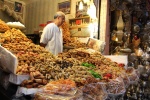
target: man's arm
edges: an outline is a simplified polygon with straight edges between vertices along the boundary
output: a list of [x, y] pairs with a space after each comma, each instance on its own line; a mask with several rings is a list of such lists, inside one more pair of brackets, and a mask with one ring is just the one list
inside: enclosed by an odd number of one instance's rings
[[53, 31], [53, 27], [55, 27], [51, 25], [47, 25], [43, 30], [43, 32], [40, 39], [40, 46], [45, 47], [51, 39], [53, 34], [52, 35]]
[[49, 40], [48, 36], [49, 38], [48, 32], [49, 34], [49, 30], [47, 26], [43, 29], [43, 32], [40, 39], [40, 46], [45, 47], [47, 44]]

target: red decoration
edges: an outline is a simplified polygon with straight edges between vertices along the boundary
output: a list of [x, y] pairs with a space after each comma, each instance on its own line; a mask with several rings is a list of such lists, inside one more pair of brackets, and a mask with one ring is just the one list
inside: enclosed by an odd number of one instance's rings
[[76, 20], [76, 24], [79, 25], [81, 24], [81, 20]]
[[45, 24], [39, 24], [40, 27], [45, 27], [47, 25]]

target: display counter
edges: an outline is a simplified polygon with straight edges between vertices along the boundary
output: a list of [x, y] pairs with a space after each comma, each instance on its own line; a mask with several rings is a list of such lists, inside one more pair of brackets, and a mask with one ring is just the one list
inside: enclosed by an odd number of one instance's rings
[[[128, 87], [132, 84], [139, 84], [139, 89], [142, 84], [138, 83], [142, 82], [148, 83], [149, 79], [147, 77], [142, 80], [139, 70], [131, 66], [127, 66], [128, 64], [127, 56], [125, 57], [115, 56], [115, 59], [104, 55], [100, 52], [96, 50], [92, 49], [88, 47], [84, 47], [71, 49], [69, 51], [58, 54], [60, 55], [55, 56], [48, 51], [44, 48], [40, 46], [35, 44], [29, 39], [19, 30], [15, 29], [11, 29], [3, 34], [0, 34], [1, 39], [0, 42], [1, 43], [0, 62], [1, 68], [7, 70], [9, 74], [4, 77], [4, 75], [1, 75], [5, 82], [1, 82], [4, 84], [3, 86], [7, 93], [9, 93], [8, 87], [10, 82], [16, 85], [17, 89], [13, 86], [13, 90], [16, 91], [14, 98], [23, 98], [24, 96], [35, 97], [35, 100], [46, 100], [52, 98], [49, 100], [57, 100], [61, 98], [66, 98], [69, 100], [73, 99], [78, 100], [85, 100], [83, 99], [90, 100], [92, 99], [97, 100], [104, 100], [108, 99], [109, 100], [113, 99], [122, 98], [123, 100], [124, 93], [127, 98], [130, 98], [129, 93], [132, 97], [133, 92], [128, 90]], [[144, 88], [140, 94], [136, 94], [137, 97], [142, 98], [149, 99], [148, 95], [143, 96], [148, 89], [147, 83]], [[14, 93], [13, 91], [12, 94], [7, 96], [11, 98]], [[144, 73], [149, 77], [149, 72]], [[27, 79], [23, 79], [24, 76]], [[127, 94], [126, 91], [130, 91]], [[12, 78], [9, 80], [10, 76]], [[147, 69], [150, 69], [148, 66]], [[11, 76], [9, 75], [14, 74]], [[10, 91], [11, 91], [11, 86]]]

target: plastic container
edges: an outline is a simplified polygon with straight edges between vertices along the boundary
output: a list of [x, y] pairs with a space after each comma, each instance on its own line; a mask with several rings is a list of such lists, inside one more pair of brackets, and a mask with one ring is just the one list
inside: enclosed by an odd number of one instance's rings
[[134, 68], [130, 68], [128, 67], [126, 71], [128, 77], [130, 81], [130, 84], [136, 84], [138, 82], [139, 78], [137, 74], [137, 72]]
[[35, 96], [34, 100], [83, 100], [82, 93], [82, 91], [78, 90], [77, 91], [74, 95], [65, 95], [55, 94], [51, 94], [43, 92], [36, 93]]
[[109, 80], [109, 82], [105, 84], [104, 88], [105, 88], [108, 95], [108, 98], [111, 98], [112, 100], [116, 100], [116, 98], [118, 98], [120, 96], [124, 96], [124, 94], [126, 91], [126, 89], [122, 78], [118, 77], [119, 78]]
[[84, 86], [82, 89], [83, 93], [83, 96], [84, 100], [105, 100], [107, 98], [107, 94], [104, 88], [103, 87], [103, 83], [97, 82], [98, 83], [93, 83], [85, 85]]
[[130, 80], [128, 76], [128, 75], [125, 74], [127, 73], [122, 73], [120, 76], [123, 80], [125, 86], [127, 89], [130, 84]]

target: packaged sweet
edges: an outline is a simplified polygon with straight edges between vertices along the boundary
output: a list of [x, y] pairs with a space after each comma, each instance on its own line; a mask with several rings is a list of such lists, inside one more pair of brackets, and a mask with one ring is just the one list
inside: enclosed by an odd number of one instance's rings
[[84, 85], [83, 89], [82, 87], [83, 95], [84, 100], [105, 100], [107, 97], [106, 91], [104, 90], [101, 83], [99, 82], [95, 83], [93, 83]]
[[123, 80], [124, 84], [126, 88], [130, 85], [130, 80], [128, 76], [128, 75], [125, 74], [127, 73], [124, 73], [120, 74], [120, 76]]
[[139, 78], [135, 69], [133, 68], [127, 68], [126, 72], [130, 81], [130, 84], [136, 83], [139, 79]]
[[44, 88], [44, 92], [47, 93], [51, 94], [66, 95], [71, 95], [69, 96], [76, 94], [77, 91], [75, 82], [69, 79], [59, 79], [61, 80], [53, 81], [49, 82]]
[[43, 92], [36, 93], [34, 97], [34, 100], [84, 100], [82, 96], [82, 91], [78, 90], [75, 94], [71, 96], [72, 95], [63, 95], [51, 94]]
[[123, 78], [117, 77], [119, 78], [108, 80], [110, 81], [105, 84], [106, 91], [108, 94], [109, 95], [117, 95], [124, 94], [126, 90], [125, 87], [124, 83], [122, 79]]
[[1, 33], [8, 31], [6, 30], [10, 30], [10, 29], [6, 23], [2, 20], [0, 18], [0, 32], [3, 32]]
[[53, 81], [50, 82], [44, 87], [43, 92], [36, 93], [35, 96], [34, 100], [82, 100], [82, 91], [76, 88], [76, 86], [75, 82], [69, 79], [59, 79], [61, 80]]

